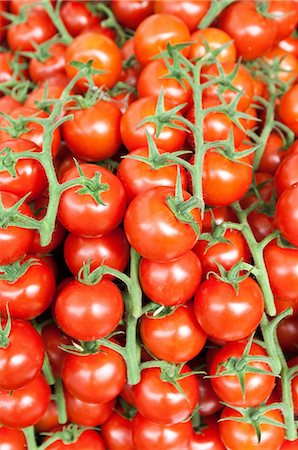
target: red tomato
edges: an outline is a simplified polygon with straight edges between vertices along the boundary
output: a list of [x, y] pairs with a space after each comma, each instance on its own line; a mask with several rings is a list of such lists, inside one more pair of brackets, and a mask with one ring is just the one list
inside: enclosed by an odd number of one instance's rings
[[191, 45], [190, 49], [189, 58], [191, 59], [198, 58], [202, 58], [206, 53], [206, 43], [207, 43], [211, 51], [216, 50], [223, 46], [229, 42], [231, 43], [231, 45], [221, 50], [217, 56], [217, 60], [221, 63], [232, 62], [233, 64], [236, 60], [236, 49], [231, 37], [225, 32], [217, 28], [210, 27], [204, 29], [195, 31], [191, 36], [191, 41], [195, 43]]
[[[18, 101], [13, 98], [13, 97], [6, 95], [0, 98], [0, 108], [1, 112], [8, 114], [10, 114], [13, 110], [18, 108], [22, 106], [22, 104]], [[1, 2], [0, 4], [0, 9], [1, 7]]]
[[288, 53], [293, 54], [297, 59], [298, 55], [298, 39], [293, 36], [289, 36], [278, 43], [278, 47], [283, 49], [284, 50]]
[[115, 351], [105, 347], [101, 347], [99, 353], [90, 355], [79, 355], [67, 354], [64, 365], [62, 375], [63, 382], [67, 390], [75, 397], [83, 401], [87, 402], [104, 403], [112, 400], [120, 393], [126, 381], [126, 369], [124, 361], [121, 355]]
[[2, 449], [13, 450], [27, 450], [26, 439], [22, 431], [3, 427], [0, 427], [0, 446], [4, 448]]
[[43, 416], [37, 423], [35, 426], [35, 430], [39, 432], [39, 433], [46, 432], [50, 432], [59, 425], [58, 418], [58, 411], [57, 404], [55, 400], [51, 400], [48, 406], [47, 410]]
[[[3, 228], [4, 223], [0, 229], [0, 265], [10, 264], [23, 257], [28, 251], [33, 240], [34, 234], [34, 230], [30, 229], [21, 228], [13, 225]], [[21, 199], [12, 193], [3, 191], [4, 192], [0, 192], [2, 202], [5, 209], [9, 209]], [[25, 201], [16, 211], [26, 216], [32, 217], [33, 216], [30, 208]], [[0, 295], [2, 295], [1, 291]]]
[[[3, 83], [14, 80], [13, 76], [14, 72], [14, 65], [18, 64], [19, 65], [24, 64], [24, 58], [12, 53], [13, 52], [6, 51], [0, 54], [0, 82]], [[21, 71], [21, 75], [23, 78], [27, 78], [27, 73], [26, 69], [25, 69]], [[17, 76], [17, 80], [21, 80], [18, 74]]]
[[66, 404], [67, 416], [69, 421], [77, 424], [81, 426], [94, 427], [103, 424], [111, 416], [115, 402], [116, 401], [112, 400], [106, 403], [90, 403], [84, 402], [78, 399], [73, 396], [66, 390], [64, 390], [64, 395]]
[[218, 411], [222, 409], [223, 407], [220, 401], [213, 388], [210, 380], [203, 375], [198, 375], [199, 383], [199, 414], [204, 417], [208, 417], [214, 414]]
[[[226, 448], [236, 450], [251, 450], [253, 447], [261, 450], [279, 450], [284, 440], [285, 432], [284, 428], [269, 424], [260, 423], [261, 440], [258, 442], [257, 434], [252, 425], [248, 423], [239, 422], [235, 420], [226, 420], [219, 423], [220, 436]], [[270, 410], [262, 415], [278, 422], [284, 423], [283, 416], [279, 410]], [[241, 414], [237, 411], [231, 408], [225, 407], [220, 418], [231, 417], [241, 417]]]
[[113, 332], [119, 323], [123, 314], [124, 304], [121, 292], [117, 286], [109, 280], [104, 279], [95, 285], [85, 285], [76, 280], [69, 283], [61, 290], [57, 297], [55, 305], [55, 316], [58, 324], [65, 333], [74, 338], [79, 340], [90, 341], [103, 338]]
[[276, 36], [275, 41], [278, 42], [283, 39], [290, 35], [295, 29], [298, 23], [298, 10], [296, 1], [288, 0], [271, 0], [269, 5], [268, 12], [276, 27]]
[[[130, 151], [138, 149], [143, 147], [147, 147], [146, 131], [152, 136], [157, 146], [157, 147], [169, 152], [173, 152], [181, 149], [185, 141], [186, 136], [186, 132], [165, 126], [160, 133], [158, 137], [156, 135], [156, 127], [154, 123], [150, 122], [147, 123], [138, 128], [141, 121], [149, 116], [155, 115], [157, 100], [153, 97], [145, 97], [139, 99], [131, 104], [123, 115], [120, 124], [121, 137], [124, 145]], [[169, 100], [165, 99], [164, 103], [165, 111], [172, 109], [173, 105]]]
[[25, 428], [33, 425], [38, 422], [47, 410], [50, 399], [50, 388], [45, 378], [41, 373], [38, 376], [21, 388], [13, 391], [7, 390], [0, 390], [0, 420], [2, 425], [11, 428]]
[[200, 283], [202, 273], [200, 261], [192, 251], [188, 251], [180, 257], [174, 260], [161, 262], [142, 258], [139, 267], [139, 275], [140, 281], [143, 291], [148, 298], [157, 303], [167, 306], [172, 306], [185, 303], [191, 299], [195, 293]]
[[242, 57], [245, 60], [252, 60], [261, 56], [272, 46], [276, 37], [276, 25], [272, 20], [258, 13], [255, 1], [237, 1], [225, 9], [219, 20], [219, 27], [230, 35], [235, 44], [238, 56]]
[[292, 186], [298, 182], [298, 153], [291, 153], [282, 161], [278, 168], [276, 172], [275, 179], [275, 186], [277, 195], [279, 196], [285, 191]]
[[[88, 194], [79, 194], [80, 187], [74, 187], [69, 189], [62, 194], [60, 201], [58, 213], [58, 218], [66, 229], [75, 234], [85, 237], [97, 237], [101, 235], [109, 233], [119, 225], [123, 218], [126, 206], [126, 197], [124, 189], [119, 179], [105, 168], [92, 164], [81, 164], [81, 170], [87, 178], [91, 179], [97, 174], [104, 190], [100, 195], [103, 204], [98, 204], [94, 198]], [[79, 175], [76, 167], [69, 170], [62, 178], [61, 182], [65, 182], [77, 178]], [[100, 187], [93, 187], [98, 191]]]
[[286, 154], [282, 149], [283, 145], [283, 141], [280, 135], [276, 131], [272, 131], [270, 134], [266, 143], [258, 169], [259, 171], [268, 173], [274, 175], [283, 158]]
[[[64, 89], [64, 86], [57, 85], [53, 85], [49, 84], [51, 85], [38, 87], [29, 94], [24, 104], [25, 107], [31, 108], [37, 110], [43, 110], [41, 105], [39, 105], [39, 102], [48, 101], [50, 102], [59, 99]], [[53, 107], [52, 105], [48, 107], [52, 112]]]
[[0, 312], [2, 316], [6, 317], [7, 313], [6, 308], [8, 305], [10, 315], [16, 319], [30, 320], [42, 314], [48, 307], [53, 297], [55, 290], [55, 280], [53, 271], [43, 260], [34, 256], [37, 264], [30, 265], [27, 270], [19, 279], [12, 283], [0, 279]]
[[[71, 345], [71, 339], [67, 336], [63, 335], [56, 325], [52, 324], [48, 324], [42, 328], [41, 334], [46, 352], [50, 362], [51, 368], [55, 377], [61, 378], [62, 369], [65, 357], [66, 357], [67, 353], [63, 350], [62, 345]], [[59, 288], [58, 285], [57, 292]]]
[[91, 13], [87, 6], [84, 2], [72, 1], [62, 2], [60, 13], [61, 18], [65, 26], [68, 31], [73, 37], [78, 36], [82, 32], [85, 27], [94, 25], [99, 22], [99, 19]]
[[[20, 197], [24, 197], [25, 195], [30, 194], [26, 199], [28, 202], [40, 196], [47, 186], [47, 178], [42, 165], [38, 161], [31, 159], [19, 159], [15, 165], [15, 169], [16, 175], [14, 176], [7, 171], [0, 171], [0, 187], [1, 191], [8, 191]], [[21, 139], [12, 139], [0, 143], [0, 147], [1, 157], [3, 158], [6, 151], [6, 160], [9, 161], [10, 157], [8, 152], [11, 150], [13, 158], [14, 153], [20, 153], [24, 151], [40, 152], [42, 150], [37, 145], [30, 141]], [[8, 165], [4, 165], [13, 169], [14, 165], [9, 166], [9, 162]]]
[[293, 441], [284, 440], [284, 442], [280, 448], [280, 450], [296, 450], [298, 445], [298, 439], [296, 439]]
[[101, 427], [101, 434], [106, 445], [110, 450], [136, 450], [136, 449], [133, 443], [132, 428], [132, 422], [128, 419], [120, 414], [116, 409], [113, 413], [105, 422]]
[[226, 270], [230, 270], [234, 265], [242, 259], [245, 262], [249, 262], [251, 255], [247, 244], [241, 232], [237, 230], [228, 229], [223, 236], [228, 242], [224, 243], [220, 242], [208, 248], [208, 241], [202, 240], [198, 241], [193, 249], [194, 252], [201, 261], [204, 277], [211, 271], [218, 273], [220, 272], [216, 263], [221, 264]]
[[206, 333], [202, 330], [197, 321], [194, 312], [192, 303], [181, 306], [165, 317], [155, 317], [151, 314], [143, 315], [140, 324], [140, 333], [143, 343], [150, 352], [159, 359], [168, 361], [174, 363], [186, 362], [192, 359], [199, 354], [205, 344], [207, 337]]
[[[109, 38], [101, 34], [94, 32], [87, 32], [76, 37], [67, 48], [65, 56], [66, 56], [66, 64], [65, 68], [67, 74], [70, 78], [74, 78], [78, 74], [78, 69], [69, 64], [73, 61], [77, 61], [82, 63], [86, 63], [92, 59], [92, 68], [103, 71], [104, 73], [91, 75], [96, 86], [105, 86], [108, 88], [112, 88], [117, 82], [119, 80], [122, 68], [122, 61], [121, 52], [113, 41]], [[76, 84], [81, 89], [86, 90], [86, 78], [80, 78]]]
[[116, 17], [117, 21], [124, 27], [129, 29], [134, 30], [149, 16], [153, 13], [153, 2], [148, 0], [134, 1], [136, 0], [112, 0], [111, 4], [111, 8]]
[[284, 237], [293, 245], [297, 247], [298, 245], [298, 212], [297, 208], [298, 202], [298, 184], [294, 184], [283, 192], [278, 201], [276, 207], [276, 220], [277, 226], [281, 232]]
[[[292, 83], [296, 81], [298, 74], [298, 60], [296, 57], [277, 47], [274, 47], [271, 51], [267, 52], [264, 56], [265, 61], [270, 65], [274, 67], [278, 64], [278, 70], [275, 72], [278, 79], [285, 83]], [[298, 15], [298, 8], [297, 13]]]
[[[188, 28], [180, 18], [169, 14], [153, 14], [142, 21], [135, 31], [134, 40], [135, 53], [138, 61], [143, 65], [148, 64], [153, 56], [165, 50], [167, 44], [176, 45], [174, 44], [186, 43], [190, 41], [190, 33]], [[187, 56], [190, 49], [186, 48], [182, 51], [185, 56]]]
[[234, 341], [243, 339], [248, 336], [256, 329], [260, 322], [264, 309], [264, 301], [262, 292], [257, 283], [250, 277], [239, 283], [238, 295], [233, 286], [215, 278], [215, 276], [210, 276], [210, 278], [204, 281], [199, 288], [195, 297], [194, 305], [197, 318], [201, 326], [210, 337], [226, 341]]
[[[138, 195], [130, 204], [125, 215], [124, 226], [128, 240], [138, 253], [145, 258], [161, 261], [166, 261], [177, 258], [181, 256], [192, 248], [197, 241], [198, 237], [192, 227], [188, 224], [179, 221], [166, 203], [167, 196], [175, 196], [175, 189], [166, 187], [156, 187]], [[201, 216], [199, 208], [195, 208], [190, 213], [194, 221], [201, 227]], [[184, 201], [192, 197], [185, 191], [183, 192]]]
[[154, 13], [164, 13], [176, 16], [183, 20], [191, 32], [196, 30], [201, 20], [206, 14], [210, 6], [210, 0], [174, 0], [170, 2], [162, 0], [154, 0]]
[[133, 448], [136, 450], [177, 450], [188, 449], [188, 445], [190, 441], [192, 433], [192, 429], [191, 422], [177, 423], [172, 425], [168, 425], [156, 423], [142, 416], [141, 414], [137, 413], [133, 420], [133, 441], [135, 446]]
[[[177, 381], [183, 393], [183, 394], [172, 384], [168, 381], [162, 381], [161, 377], [162, 373], [160, 369], [156, 367], [143, 369], [141, 373], [141, 379], [139, 383], [133, 387], [135, 403], [137, 409], [145, 418], [164, 425], [172, 425], [180, 423], [189, 417], [194, 409], [198, 401], [198, 382], [195, 375], [191, 374]], [[190, 372], [190, 368], [185, 364], [179, 373], [186, 374]]]
[[207, 426], [203, 427], [200, 432], [193, 432], [193, 436], [191, 441], [189, 450], [226, 450], [226, 447], [224, 446], [220, 437], [218, 425], [216, 423], [208, 423]]
[[293, 354], [297, 354], [298, 340], [298, 316], [291, 316], [293, 317], [288, 317], [283, 320], [279, 325], [277, 329], [277, 334], [278, 340], [283, 352]]
[[83, 450], [81, 449], [88, 450], [106, 450], [102, 439], [98, 432], [91, 430], [87, 429], [80, 434], [75, 442], [67, 442], [69, 441], [63, 442], [62, 440], [58, 440], [46, 447], [49, 450]]
[[227, 206], [225, 206], [221, 207], [209, 208], [205, 210], [204, 215], [202, 228], [202, 232], [211, 232], [212, 230], [212, 217], [217, 226], [226, 221], [226, 222], [230, 221], [234, 222], [238, 222], [237, 217], [231, 208]]
[[[103, 263], [108, 266], [123, 272], [127, 265], [129, 260], [129, 246], [123, 229], [119, 227], [110, 233], [104, 236], [97, 238], [84, 238], [71, 233], [68, 236], [65, 241], [64, 248], [64, 258], [68, 267], [75, 277], [77, 275], [80, 269], [88, 260], [91, 262], [91, 271], [98, 267]], [[111, 278], [111, 275], [105, 275], [104, 278]]]
[[41, 81], [46, 80], [50, 77], [60, 74], [65, 74], [65, 58], [66, 46], [61, 43], [55, 43], [50, 46], [48, 53], [51, 56], [44, 61], [40, 61], [36, 58], [31, 58], [29, 62], [29, 68], [28, 66], [29, 73], [31, 80], [37, 83]]
[[298, 84], [296, 84], [289, 88], [289, 89], [284, 95], [281, 99], [279, 107], [279, 115], [282, 122], [285, 123], [295, 134], [297, 138], [298, 134], [298, 105], [297, 107]]
[[74, 119], [63, 124], [63, 134], [65, 141], [69, 148], [76, 157], [88, 161], [100, 161], [112, 157], [119, 148], [121, 144], [120, 129], [120, 125], [121, 113], [118, 107], [112, 103], [104, 101], [100, 101], [94, 105], [85, 109], [78, 109], [73, 111]]

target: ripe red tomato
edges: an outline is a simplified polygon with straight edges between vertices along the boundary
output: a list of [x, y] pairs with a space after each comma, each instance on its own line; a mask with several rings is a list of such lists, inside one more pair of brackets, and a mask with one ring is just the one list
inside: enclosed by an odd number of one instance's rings
[[190, 421], [168, 425], [156, 423], [142, 416], [141, 414], [137, 413], [133, 420], [133, 441], [135, 446], [133, 448], [136, 450], [178, 450], [187, 449], [192, 435], [192, 427]]
[[298, 213], [297, 209], [298, 201], [298, 184], [294, 184], [284, 191], [280, 197], [277, 203], [276, 208], [276, 220], [277, 226], [281, 232], [284, 237], [293, 245], [297, 247], [298, 245]]
[[213, 388], [210, 380], [203, 375], [197, 375], [199, 380], [199, 413], [201, 416], [209, 418], [211, 416], [222, 409], [223, 407], [218, 396], [216, 394]]
[[111, 4], [111, 8], [116, 17], [117, 21], [124, 27], [129, 29], [134, 30], [149, 16], [153, 13], [153, 2], [148, 0], [137, 1], [133, 0], [112, 0]]
[[121, 144], [120, 127], [121, 112], [117, 106], [110, 102], [100, 101], [95, 105], [85, 109], [78, 109], [73, 111], [74, 119], [63, 124], [63, 135], [66, 143], [73, 154], [78, 158], [88, 161], [100, 161], [112, 157], [119, 148]]
[[53, 43], [48, 50], [50, 57], [44, 61], [40, 61], [36, 58], [31, 58], [29, 62], [29, 66], [28, 68], [30, 77], [33, 82], [37, 83], [41, 81], [46, 80], [50, 77], [61, 74], [65, 74], [65, 58], [66, 46], [61, 43]]
[[105, 446], [101, 437], [97, 431], [87, 429], [80, 434], [75, 442], [70, 443], [68, 442], [63, 442], [62, 440], [58, 440], [46, 447], [49, 450], [83, 450], [81, 449], [88, 450], [105, 450]]
[[17, 319], [30, 320], [40, 315], [47, 309], [51, 302], [55, 291], [55, 278], [52, 270], [43, 259], [34, 257], [37, 263], [29, 266], [27, 270], [19, 279], [12, 283], [10, 283], [4, 280], [0, 280], [0, 314], [6, 318], [7, 313], [6, 308], [8, 306], [11, 317]]
[[268, 11], [273, 21], [276, 28], [276, 36], [275, 41], [278, 42], [283, 39], [290, 35], [295, 29], [297, 25], [298, 21], [298, 11], [296, 2], [291, 0], [283, 1], [285, 0], [275, 0], [270, 2]]
[[[57, 326], [53, 324], [46, 324], [42, 329], [41, 334], [46, 352], [51, 366], [52, 371], [55, 377], [61, 378], [62, 369], [64, 362], [64, 360], [67, 354], [63, 349], [62, 346], [71, 344], [71, 339], [67, 336], [65, 336]], [[57, 291], [57, 293], [59, 289], [59, 285]]]
[[109, 280], [105, 279], [94, 285], [87, 285], [75, 280], [67, 284], [58, 294], [55, 305], [55, 316], [58, 324], [63, 331], [70, 336], [78, 340], [91, 341], [102, 338], [113, 332], [119, 323], [123, 314], [124, 304], [121, 292], [117, 286]]
[[[186, 135], [186, 131], [176, 129], [164, 126], [158, 137], [156, 135], [156, 127], [154, 123], [150, 122], [147, 123], [138, 128], [141, 121], [149, 116], [155, 115], [157, 100], [153, 97], [143, 97], [132, 103], [122, 117], [120, 125], [121, 136], [124, 146], [130, 151], [142, 148], [143, 147], [147, 147], [147, 142], [146, 131], [152, 136], [158, 148], [159, 148], [165, 151], [172, 152], [180, 150], [185, 142]], [[172, 109], [174, 105], [169, 100], [165, 99], [164, 103], [165, 111]]]
[[238, 221], [237, 217], [231, 208], [227, 206], [225, 206], [221, 207], [209, 208], [205, 209], [202, 228], [202, 232], [211, 232], [212, 230], [212, 217], [217, 226], [226, 221], [226, 222], [233, 221], [231, 222], [236, 222]]
[[[122, 68], [122, 61], [121, 52], [113, 41], [105, 35], [94, 32], [86, 32], [76, 37], [67, 48], [65, 56], [66, 58], [66, 65], [65, 67], [67, 75], [72, 79], [77, 75], [78, 69], [69, 64], [73, 61], [77, 61], [82, 63], [86, 63], [92, 60], [92, 68], [103, 71], [105, 73], [92, 75], [95, 85], [99, 87], [104, 86], [111, 89], [117, 82], [119, 80]], [[86, 90], [86, 78], [80, 78], [76, 84], [81, 89]]]
[[111, 450], [136, 450], [133, 442], [132, 427], [132, 421], [122, 415], [116, 410], [115, 410], [111, 416], [107, 419], [101, 427], [101, 434], [104, 441], [107, 447]]
[[65, 26], [68, 31], [73, 37], [78, 36], [82, 32], [85, 27], [94, 25], [99, 22], [98, 18], [91, 13], [91, 12], [83, 2], [72, 1], [62, 2], [60, 13], [61, 18]]
[[[75, 234], [85, 237], [97, 237], [101, 235], [109, 233], [121, 223], [124, 215], [126, 204], [126, 197], [124, 189], [119, 179], [105, 168], [92, 164], [81, 164], [81, 169], [85, 176], [91, 179], [98, 173], [101, 182], [107, 190], [103, 191], [100, 195], [103, 204], [98, 204], [92, 196], [88, 194], [79, 194], [80, 187], [74, 187], [69, 189], [62, 194], [59, 205], [58, 216], [59, 219], [66, 229]], [[61, 182], [65, 182], [77, 178], [79, 175], [76, 167], [69, 170], [62, 178]]]
[[[298, 72], [298, 59], [293, 55], [288, 53], [288, 52], [277, 47], [275, 47], [265, 54], [264, 57], [265, 61], [270, 65], [274, 67], [278, 64], [278, 69], [275, 76], [280, 80], [285, 83], [293, 83], [297, 80]], [[298, 15], [298, 9], [297, 12]]]
[[[162, 381], [161, 376], [161, 371], [158, 367], [149, 368], [143, 369], [141, 373], [141, 380], [137, 385], [133, 386], [133, 390], [136, 408], [145, 418], [160, 424], [167, 425], [172, 425], [180, 423], [189, 417], [194, 409], [199, 399], [198, 386], [198, 382], [195, 375], [190, 375], [177, 381], [183, 392], [183, 394], [172, 384], [167, 381]], [[186, 374], [190, 372], [190, 368], [185, 364], [179, 373]]]
[[170, 261], [165, 261], [161, 262], [142, 258], [139, 267], [139, 275], [140, 281], [143, 291], [148, 298], [157, 303], [167, 306], [172, 306], [185, 303], [191, 299], [195, 293], [200, 283], [202, 273], [200, 261], [192, 251], [188, 251], [180, 257]]
[[6, 96], [0, 97], [0, 106], [1, 112], [8, 114], [10, 114], [13, 110], [18, 108], [22, 106], [22, 104], [18, 101], [16, 100], [12, 97], [8, 95], [4, 95]]
[[43, 416], [37, 423], [35, 426], [35, 430], [39, 432], [39, 433], [52, 431], [53, 429], [59, 426], [58, 417], [58, 411], [57, 404], [55, 400], [51, 400], [48, 406], [47, 410]]
[[67, 354], [63, 368], [62, 375], [63, 382], [67, 390], [75, 397], [85, 402], [104, 403], [112, 400], [120, 393], [126, 381], [126, 369], [124, 361], [121, 355], [115, 351], [105, 347], [100, 347], [100, 353], [88, 355], [79, 355]]
[[201, 326], [210, 337], [226, 341], [234, 341], [243, 339], [248, 336], [256, 329], [260, 322], [264, 309], [264, 301], [261, 289], [256, 282], [250, 276], [239, 283], [238, 295], [233, 286], [218, 279], [214, 276], [210, 276], [210, 278], [204, 281], [199, 288], [195, 297], [194, 304], [196, 316]]
[[[42, 106], [38, 102], [48, 101], [51, 102], [56, 100], [60, 98], [64, 89], [64, 85], [57, 85], [52, 84], [45, 86], [39, 86], [28, 95], [26, 100], [24, 106], [29, 108], [42, 111]], [[52, 111], [54, 105], [50, 105], [48, 110]]]
[[20, 430], [13, 429], [7, 428], [1, 426], [0, 429], [0, 446], [4, 447], [3, 448], [3, 449], [12, 450], [27, 450], [26, 439], [22, 431]]
[[296, 137], [298, 136], [298, 109], [297, 102], [298, 88], [298, 84], [296, 84], [291, 87], [287, 91], [281, 99], [279, 107], [279, 115], [281, 120], [295, 133]]
[[291, 153], [282, 161], [277, 170], [274, 181], [275, 181], [275, 186], [277, 195], [279, 196], [286, 190], [298, 182], [298, 153]]
[[296, 439], [293, 441], [284, 440], [284, 442], [280, 448], [280, 450], [296, 450], [296, 449], [298, 445], [298, 439]]
[[25, 428], [33, 425], [38, 422], [47, 410], [50, 400], [50, 388], [45, 378], [42, 374], [40, 374], [24, 386], [14, 391], [6, 390], [0, 390], [0, 421], [3, 426], [11, 428]]
[[202, 329], [197, 322], [192, 303], [187, 304], [179, 307], [175, 311], [164, 317], [155, 317], [151, 314], [143, 315], [140, 324], [140, 333], [143, 343], [150, 352], [159, 359], [168, 361], [176, 364], [189, 361], [199, 354], [205, 344], [207, 337], [206, 333]]
[[276, 131], [272, 131], [270, 134], [266, 143], [258, 169], [259, 171], [268, 173], [274, 175], [280, 164], [283, 158], [286, 154], [282, 149], [283, 145], [283, 141], [280, 135]]
[[206, 14], [209, 8], [210, 4], [210, 0], [174, 0], [170, 2], [161, 0], [154, 0], [154, 13], [164, 13], [176, 16], [183, 20], [191, 32], [196, 30], [201, 20]]
[[[190, 42], [190, 33], [188, 28], [180, 18], [169, 14], [153, 14], [142, 21], [136, 30], [134, 37], [134, 46], [137, 59], [142, 65], [148, 64], [153, 56], [165, 50], [168, 43], [172, 45]], [[187, 56], [190, 49], [186, 48], [182, 51], [185, 56]]]
[[[166, 261], [177, 258], [181, 256], [192, 248], [197, 241], [198, 237], [192, 227], [188, 224], [179, 221], [166, 203], [167, 196], [175, 196], [175, 189], [167, 187], [156, 187], [138, 195], [130, 204], [125, 215], [124, 226], [128, 240], [138, 253], [145, 258], [160, 261]], [[195, 208], [190, 213], [193, 219], [201, 229], [201, 216], [199, 208]], [[183, 196], [186, 201], [191, 197], [188, 192], [183, 191]]]
[[277, 334], [278, 340], [283, 352], [290, 354], [294, 354], [297, 352], [298, 342], [298, 316], [290, 316], [281, 321], [281, 322], [278, 326], [277, 330]]
[[190, 49], [189, 58], [191, 59], [198, 58], [202, 58], [206, 53], [206, 47], [205, 43], [207, 43], [209, 47], [212, 51], [216, 50], [223, 46], [229, 42], [232, 43], [227, 47], [222, 49], [217, 56], [217, 60], [221, 63], [232, 62], [232, 63], [236, 61], [236, 55], [237, 57], [236, 49], [231, 37], [224, 31], [214, 27], [210, 27], [200, 30], [194, 31], [191, 36], [191, 41], [195, 43], [191, 45]]
[[193, 432], [193, 436], [191, 441], [189, 450], [226, 450], [226, 447], [224, 446], [220, 437], [218, 425], [217, 426], [216, 421], [209, 423], [198, 432]]

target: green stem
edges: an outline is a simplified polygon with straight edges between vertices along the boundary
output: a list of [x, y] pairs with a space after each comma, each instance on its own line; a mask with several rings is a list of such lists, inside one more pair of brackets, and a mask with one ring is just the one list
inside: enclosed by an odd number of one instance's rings
[[68, 32], [61, 18], [59, 13], [59, 9], [60, 5], [59, 4], [57, 10], [55, 10], [52, 4], [51, 0], [41, 0], [43, 6], [47, 12], [52, 22], [55, 26], [60, 34], [63, 42], [67, 45], [68, 45], [72, 42], [73, 38], [71, 36]]
[[44, 361], [42, 370], [47, 381], [49, 385], [54, 385], [55, 383], [55, 379], [53, 375], [49, 360], [47, 353], [45, 353]]
[[36, 442], [35, 435], [35, 431], [33, 425], [32, 427], [28, 427], [23, 429], [22, 430], [25, 436], [28, 450], [39, 450]]
[[201, 21], [198, 28], [203, 29], [209, 27], [213, 22], [220, 14], [221, 12], [231, 4], [237, 0], [212, 0], [211, 6], [210, 7], [207, 13]]
[[65, 424], [67, 421], [67, 416], [65, 400], [64, 395], [62, 382], [60, 378], [55, 379], [55, 400], [57, 405], [58, 413], [58, 420], [59, 424]]

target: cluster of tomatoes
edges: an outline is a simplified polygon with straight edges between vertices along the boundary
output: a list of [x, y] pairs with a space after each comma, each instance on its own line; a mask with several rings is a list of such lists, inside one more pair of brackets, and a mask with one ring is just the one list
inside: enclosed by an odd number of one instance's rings
[[239, 0], [143, 1], [129, 0], [95, 1], [7, 0], [0, 2], [0, 364], [0, 450], [245, 450], [297, 450], [298, 380], [298, 142], [298, 36], [298, 3], [294, 0]]

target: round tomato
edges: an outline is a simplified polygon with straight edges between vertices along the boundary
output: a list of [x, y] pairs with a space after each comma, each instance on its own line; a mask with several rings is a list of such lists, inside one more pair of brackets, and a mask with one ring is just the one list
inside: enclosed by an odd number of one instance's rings
[[297, 353], [298, 341], [298, 316], [291, 316], [282, 320], [277, 329], [277, 335], [279, 343], [284, 353], [293, 354]]
[[132, 427], [132, 421], [122, 415], [116, 410], [113, 413], [105, 422], [101, 427], [101, 434], [106, 445], [110, 450], [136, 450], [133, 442]]
[[269, 136], [266, 143], [260, 162], [258, 169], [259, 171], [268, 173], [274, 175], [280, 164], [285, 154], [282, 149], [283, 145], [283, 141], [281, 137], [278, 132], [272, 131]]
[[153, 2], [146, 0], [139, 1], [131, 0], [112, 0], [111, 4], [111, 8], [116, 17], [117, 21], [124, 27], [133, 30], [135, 30], [138, 26], [141, 23], [149, 16], [153, 13]]
[[201, 20], [206, 14], [210, 6], [210, 0], [172, 0], [174, 1], [154, 0], [154, 13], [164, 13], [176, 16], [183, 20], [191, 32], [196, 30]]
[[286, 92], [281, 99], [279, 107], [279, 115], [282, 122], [286, 125], [295, 133], [296, 137], [298, 137], [298, 106], [297, 102], [298, 88], [298, 84], [296, 84], [291, 87]]
[[27, 446], [26, 439], [22, 431], [3, 427], [0, 427], [0, 447], [3, 447], [3, 449], [12, 450], [27, 450]]
[[65, 58], [66, 46], [61, 43], [53, 43], [50, 47], [48, 51], [50, 57], [44, 61], [40, 61], [36, 58], [31, 58], [29, 62], [29, 66], [28, 68], [30, 77], [33, 82], [37, 83], [41, 81], [46, 80], [50, 77], [60, 74], [65, 74]]
[[58, 413], [58, 409], [57, 404], [55, 400], [51, 400], [48, 406], [47, 410], [41, 419], [37, 422], [34, 429], [40, 433], [45, 432], [50, 432], [59, 425]]
[[281, 163], [278, 168], [276, 172], [274, 181], [277, 195], [279, 196], [286, 190], [298, 182], [298, 153], [294, 152], [289, 154]]
[[[51, 366], [52, 371], [55, 377], [61, 378], [62, 369], [67, 352], [63, 350], [62, 345], [71, 345], [71, 339], [67, 336], [63, 335], [56, 325], [52, 324], [46, 324], [42, 329], [41, 334], [46, 352]], [[57, 293], [59, 289], [59, 285], [57, 291]]]
[[68, 31], [73, 37], [78, 36], [82, 32], [85, 27], [94, 25], [99, 21], [97, 17], [93, 15], [86, 5], [82, 2], [72, 1], [62, 2], [60, 13], [61, 18], [65, 26]]
[[296, 2], [292, 0], [275, 0], [270, 2], [268, 12], [276, 27], [276, 36], [275, 41], [278, 42], [288, 36], [294, 31], [297, 26], [298, 22], [298, 10]]
[[216, 394], [213, 388], [210, 380], [203, 375], [198, 375], [199, 383], [199, 414], [204, 417], [208, 417], [214, 414], [223, 408], [219, 398]]
[[298, 74], [298, 60], [296, 57], [277, 47], [275, 47], [264, 55], [264, 58], [269, 65], [273, 67], [278, 67], [274, 75], [281, 81], [285, 83], [293, 83], [296, 81]]
[[190, 445], [189, 450], [226, 450], [226, 447], [224, 446], [220, 437], [218, 425], [216, 423], [208, 423], [207, 426], [203, 427], [201, 431], [197, 432], [194, 432], [191, 441]]
[[102, 439], [98, 432], [94, 430], [89, 430], [87, 429], [80, 434], [75, 441], [69, 442], [69, 440], [65, 441], [59, 439], [45, 448], [48, 450], [83, 450], [81, 449], [88, 450], [106, 450]]
[[217, 56], [217, 60], [221, 63], [231, 62], [235, 62], [237, 54], [236, 53], [236, 49], [231, 37], [225, 32], [217, 28], [210, 27], [200, 30], [195, 31], [191, 36], [190, 40], [195, 43], [191, 44], [189, 56], [190, 59], [201, 58], [207, 53], [206, 44], [208, 45], [211, 51], [214, 51], [225, 45], [230, 42], [230, 46], [223, 48]]
[[298, 245], [298, 208], [297, 210], [298, 202], [298, 184], [294, 184], [283, 192], [278, 201], [276, 207], [276, 220], [277, 226], [281, 232], [284, 237], [293, 245], [297, 247]]

